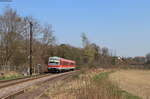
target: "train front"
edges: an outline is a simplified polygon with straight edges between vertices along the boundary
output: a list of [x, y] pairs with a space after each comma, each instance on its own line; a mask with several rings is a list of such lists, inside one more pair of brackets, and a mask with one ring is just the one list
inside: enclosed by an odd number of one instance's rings
[[51, 72], [59, 72], [61, 69], [60, 62], [60, 58], [58, 57], [50, 57], [48, 63], [48, 71]]

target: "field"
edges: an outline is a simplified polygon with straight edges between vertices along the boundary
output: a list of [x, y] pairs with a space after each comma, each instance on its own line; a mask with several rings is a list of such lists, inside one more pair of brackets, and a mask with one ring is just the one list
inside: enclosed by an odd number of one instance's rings
[[[48, 90], [47, 90], [40, 96], [36, 98], [39, 99], [50, 99], [48, 98], [55, 99], [150, 99], [150, 70], [129, 69], [105, 69], [99, 68], [101, 69], [84, 69], [79, 71], [71, 77], [68, 77], [68, 78], [64, 80], [58, 81], [55, 83], [50, 83]], [[2, 75], [4, 76], [0, 78], [7, 79], [11, 79], [15, 77], [18, 77], [18, 74], [14, 72], [9, 72], [11, 73], [7, 73], [7, 75]]]
[[[48, 98], [55, 99], [142, 99], [136, 95], [138, 94], [131, 94], [132, 91], [125, 90], [121, 89], [119, 85], [117, 85], [115, 81], [118, 81], [113, 79], [116, 74], [117, 76], [120, 71], [118, 73], [118, 70], [109, 70], [99, 69], [97, 70], [88, 70], [79, 72], [78, 74], [73, 76], [73, 78], [72, 78], [67, 81], [61, 81], [51, 85], [51, 87], [40, 97], [37, 98], [40, 99], [50, 99]], [[128, 82], [126, 82], [127, 84], [128, 86]], [[115, 77], [118, 78], [118, 76]]]
[[129, 92], [130, 93], [134, 94], [134, 95], [142, 97], [144, 99], [150, 99], [150, 71], [148, 70], [120, 70], [118, 71], [117, 71], [111, 74], [109, 77], [112, 81], [116, 83], [119, 87], [120, 88]]

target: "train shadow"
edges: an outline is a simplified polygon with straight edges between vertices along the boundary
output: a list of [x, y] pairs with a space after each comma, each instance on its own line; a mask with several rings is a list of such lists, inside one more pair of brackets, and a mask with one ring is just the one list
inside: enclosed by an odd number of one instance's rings
[[57, 74], [67, 72], [72, 71], [74, 70], [60, 70], [62, 71], [58, 70], [49, 70], [47, 73]]

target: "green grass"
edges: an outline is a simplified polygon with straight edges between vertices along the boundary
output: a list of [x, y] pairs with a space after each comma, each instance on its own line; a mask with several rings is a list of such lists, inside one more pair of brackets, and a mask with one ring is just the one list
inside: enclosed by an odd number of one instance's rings
[[9, 76], [6, 76], [0, 77], [0, 80], [9, 80], [21, 78], [24, 76], [21, 75], [13, 75]]
[[108, 78], [109, 74], [113, 72], [112, 71], [110, 72], [103, 72], [93, 77], [95, 78], [92, 79], [97, 80], [99, 80], [97, 81]]
[[118, 89], [117, 92], [121, 94], [119, 95], [121, 95], [127, 99], [143, 99], [137, 96], [135, 96], [123, 90]]

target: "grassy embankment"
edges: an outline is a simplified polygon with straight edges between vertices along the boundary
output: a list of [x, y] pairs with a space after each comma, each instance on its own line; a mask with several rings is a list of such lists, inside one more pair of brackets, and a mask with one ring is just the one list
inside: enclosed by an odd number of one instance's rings
[[55, 84], [50, 85], [52, 86], [39, 98], [45, 97], [55, 99], [140, 99], [139, 97], [135, 96], [132, 95], [127, 92], [120, 89], [113, 83], [108, 79], [109, 74], [113, 72], [111, 71], [95, 70], [91, 71], [92, 70], [88, 71], [82, 71], [78, 74], [73, 76], [73, 79], [68, 81], [61, 81]]
[[15, 72], [7, 72], [5, 73], [0, 75], [0, 80], [9, 80], [13, 79], [22, 78], [24, 76], [20, 74]]

